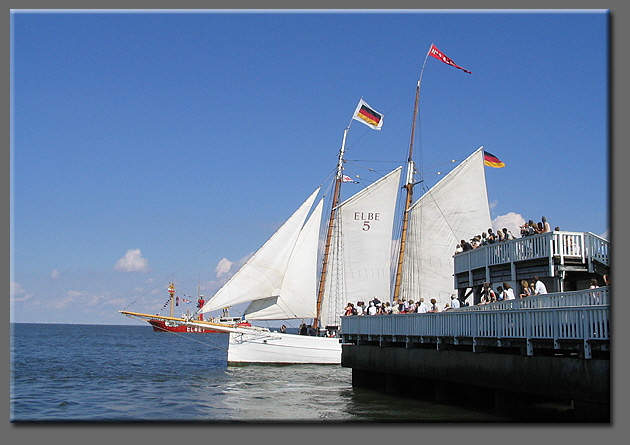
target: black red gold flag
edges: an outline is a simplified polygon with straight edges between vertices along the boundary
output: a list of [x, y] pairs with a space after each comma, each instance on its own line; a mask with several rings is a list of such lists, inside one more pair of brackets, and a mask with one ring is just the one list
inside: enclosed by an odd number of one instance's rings
[[380, 130], [382, 126], [383, 122], [383, 115], [372, 108], [365, 102], [361, 99], [355, 111], [353, 118], [360, 121], [372, 128], [376, 130]]
[[497, 158], [497, 157], [486, 151], [484, 151], [484, 165], [491, 167], [497, 168], [501, 168], [505, 166], [504, 162], [503, 162]]

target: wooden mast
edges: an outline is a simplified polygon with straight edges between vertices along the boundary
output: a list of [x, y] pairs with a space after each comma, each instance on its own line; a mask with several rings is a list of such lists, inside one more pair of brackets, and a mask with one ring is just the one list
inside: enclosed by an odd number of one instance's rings
[[405, 185], [406, 195], [400, 244], [393, 297], [394, 303], [398, 300], [400, 293], [400, 288], [401, 284], [403, 263], [406, 244], [409, 216], [409, 210], [412, 202], [414, 181], [414, 172], [415, 168], [412, 157], [415, 134], [415, 129], [417, 117], [420, 87], [420, 81], [418, 81], [416, 91], [413, 119], [407, 166], [407, 180]]
[[325, 287], [325, 283], [328, 269], [328, 262], [332, 240], [332, 236], [337, 208], [339, 202], [341, 189], [341, 184], [343, 180], [343, 159], [347, 134], [350, 127], [350, 125], [344, 129], [342, 144], [340, 149], [336, 175], [330, 215], [328, 225], [324, 253], [322, 261], [322, 269], [318, 289], [316, 311], [316, 316], [313, 322], [313, 328], [318, 329]]
[[396, 302], [400, 295], [400, 290], [402, 278], [402, 271], [407, 239], [409, 216], [409, 211], [412, 203], [414, 180], [415, 167], [412, 156], [415, 137], [415, 131], [418, 113], [420, 90], [422, 76], [429, 53], [427, 52], [416, 88], [414, 109], [408, 157], [407, 178], [406, 183], [404, 187], [406, 191], [406, 197], [404, 210], [400, 244], [393, 296], [393, 301]]

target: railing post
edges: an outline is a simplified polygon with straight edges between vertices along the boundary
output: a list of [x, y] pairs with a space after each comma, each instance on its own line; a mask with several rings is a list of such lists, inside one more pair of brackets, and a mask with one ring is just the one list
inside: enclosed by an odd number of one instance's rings
[[582, 328], [582, 333], [584, 353], [584, 359], [592, 359], [591, 341], [590, 343], [592, 332], [591, 323], [588, 311], [584, 310], [581, 310]]
[[554, 235], [552, 231], [551, 236], [549, 236], [548, 247], [547, 246], [548, 252], [549, 276], [552, 277], [554, 276], [553, 257], [553, 239]]

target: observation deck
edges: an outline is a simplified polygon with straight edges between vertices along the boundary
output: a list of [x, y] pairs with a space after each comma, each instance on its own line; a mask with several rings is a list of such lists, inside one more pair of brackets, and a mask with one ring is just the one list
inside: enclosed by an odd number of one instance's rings
[[549, 402], [563, 406], [564, 421], [610, 422], [610, 288], [605, 286], [589, 290], [590, 279], [609, 273], [609, 242], [591, 233], [552, 232], [481, 247], [455, 256], [454, 286], [461, 290], [471, 289], [476, 303], [484, 282], [497, 283], [510, 282], [518, 296], [519, 281], [537, 275], [547, 286], [549, 294], [480, 305], [472, 305], [436, 313], [363, 316], [344, 316], [341, 321], [342, 353], [341, 366], [352, 368], [353, 386], [365, 387], [447, 404], [466, 404], [493, 409], [495, 413], [519, 420], [547, 421], [546, 412], [537, 408]]
[[479, 303], [481, 289], [484, 282], [493, 283], [508, 282], [515, 290], [515, 294], [519, 292], [521, 279], [530, 282], [536, 274], [546, 286], [549, 292], [561, 292], [588, 288], [590, 278], [603, 276], [610, 273], [610, 242], [592, 233], [556, 231], [487, 245], [454, 256], [454, 272], [455, 288], [460, 290], [473, 289], [474, 304]]

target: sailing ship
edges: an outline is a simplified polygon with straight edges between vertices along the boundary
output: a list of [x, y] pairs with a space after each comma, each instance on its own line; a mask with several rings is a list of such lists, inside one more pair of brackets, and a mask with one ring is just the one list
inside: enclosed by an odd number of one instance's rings
[[[411, 139], [405, 177], [401, 188], [402, 167], [398, 167], [341, 203], [341, 186], [344, 181], [345, 144], [350, 125], [345, 128], [339, 153], [329, 216], [324, 217], [322, 187], [318, 187], [268, 240], [197, 312], [203, 314], [240, 304], [250, 303], [244, 313], [244, 321], [312, 319], [316, 336], [274, 332], [265, 327], [189, 319], [169, 320], [187, 326], [229, 333], [228, 364], [249, 363], [289, 364], [294, 363], [341, 364], [341, 342], [338, 332], [345, 302], [368, 301], [375, 296], [386, 300], [434, 298], [443, 305], [454, 292], [453, 255], [456, 243], [491, 226], [485, 179], [483, 147], [479, 148], [414, 203], [412, 199], [416, 168], [412, 157], [420, 87], [420, 79], [417, 84]], [[383, 116], [361, 100], [352, 118], [380, 130]], [[395, 237], [396, 204], [400, 190], [406, 191], [400, 238]], [[126, 315], [147, 319], [147, 314], [119, 311]]]
[[[159, 332], [190, 333], [221, 333], [221, 332], [211, 328], [187, 325], [180, 322], [179, 319], [174, 317], [174, 309], [179, 303], [179, 297], [175, 296], [175, 284], [171, 282], [168, 288], [169, 297], [164, 307], [169, 306], [169, 318], [161, 317], [156, 314], [155, 318], [150, 318], [146, 320], [152, 327], [154, 331]], [[241, 317], [230, 317], [227, 308], [224, 308], [222, 315], [219, 317], [215, 317], [209, 320], [216, 323], [235, 325], [250, 326], [248, 322], [242, 321]], [[197, 307], [200, 308], [206, 303], [202, 295], [198, 295]], [[204, 314], [198, 314], [195, 319], [199, 321], [204, 321]], [[191, 318], [184, 316], [181, 318]]]
[[[319, 189], [315, 190], [295, 212], [245, 264], [239, 271], [204, 304], [198, 313], [208, 313], [230, 306], [249, 302], [243, 318], [248, 322], [262, 320], [311, 319], [322, 335], [313, 336], [273, 332], [267, 328], [201, 320], [171, 319], [174, 324], [229, 333], [228, 363], [306, 363], [339, 364], [341, 360], [341, 343], [335, 334], [346, 302], [370, 299], [375, 296], [388, 298], [391, 294], [391, 277], [394, 212], [402, 167], [398, 168], [335, 207], [329, 227], [327, 274], [317, 280], [319, 236], [322, 219], [323, 199], [315, 204]], [[459, 240], [491, 225], [485, 182], [482, 146], [409, 206], [405, 256], [400, 264], [400, 284], [397, 298], [405, 299], [434, 298], [443, 305], [454, 292], [453, 271], [453, 250]], [[317, 297], [319, 288], [323, 289], [320, 302]], [[408, 175], [407, 183], [413, 180], [413, 175]], [[129, 315], [144, 315], [123, 311]]]

